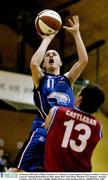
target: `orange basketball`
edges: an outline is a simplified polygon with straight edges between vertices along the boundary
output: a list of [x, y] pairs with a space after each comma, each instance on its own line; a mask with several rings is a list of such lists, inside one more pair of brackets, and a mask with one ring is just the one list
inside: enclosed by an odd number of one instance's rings
[[55, 33], [55, 32], [60, 30], [62, 25], [62, 21], [60, 16], [56, 11], [48, 9], [41, 11], [37, 16], [35, 20], [35, 26], [38, 32], [42, 35], [50, 35]]

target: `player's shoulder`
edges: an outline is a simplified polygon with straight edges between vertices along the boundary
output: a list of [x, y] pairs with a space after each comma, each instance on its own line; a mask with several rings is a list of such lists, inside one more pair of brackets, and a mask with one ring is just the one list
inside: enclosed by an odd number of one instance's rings
[[68, 108], [64, 106], [55, 106], [51, 108], [49, 112], [49, 114], [51, 117], [56, 115], [54, 114], [61, 113], [66, 112], [66, 111]]
[[71, 107], [61, 106], [59, 106], [56, 110], [58, 113], [63, 115], [64, 113], [65, 115], [67, 111], [71, 111], [75, 110]]
[[96, 113], [95, 113], [90, 116], [96, 121], [97, 125], [101, 126], [101, 122], [96, 115]]

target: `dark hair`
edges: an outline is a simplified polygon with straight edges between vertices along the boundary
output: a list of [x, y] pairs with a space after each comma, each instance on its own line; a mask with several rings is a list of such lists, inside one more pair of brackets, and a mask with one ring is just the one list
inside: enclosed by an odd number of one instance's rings
[[104, 91], [103, 90], [99, 85], [92, 83], [87, 85], [83, 88], [82, 89], [80, 94], [82, 97], [82, 101], [80, 105], [80, 109], [86, 112], [91, 114], [92, 113], [96, 112], [100, 106], [101, 106], [105, 99]]

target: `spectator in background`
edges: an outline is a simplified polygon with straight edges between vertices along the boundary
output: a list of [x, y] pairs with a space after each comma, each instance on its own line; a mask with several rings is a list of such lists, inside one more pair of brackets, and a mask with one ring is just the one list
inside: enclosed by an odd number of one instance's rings
[[4, 148], [0, 147], [0, 172], [4, 172], [7, 171], [7, 170], [11, 165], [9, 154], [6, 152]]

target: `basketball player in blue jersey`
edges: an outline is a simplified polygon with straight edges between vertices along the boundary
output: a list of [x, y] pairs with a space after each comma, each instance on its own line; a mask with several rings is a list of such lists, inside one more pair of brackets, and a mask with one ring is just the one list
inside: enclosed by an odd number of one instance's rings
[[[17, 166], [17, 168], [28, 172], [33, 172], [38, 171], [40, 170], [36, 168], [43, 164], [43, 160], [44, 148], [46, 134], [46, 130], [43, 128], [43, 124], [48, 113], [50, 109], [54, 106], [60, 106], [73, 107], [74, 100], [73, 89], [73, 85], [74, 83], [80, 75], [86, 66], [88, 62], [88, 58], [87, 53], [80, 34], [79, 27], [79, 17], [76, 15], [69, 19], [70, 26], [63, 26], [63, 28], [67, 30], [74, 39], [76, 44], [78, 55], [78, 60], [72, 67], [68, 72], [63, 75], [60, 75], [60, 67], [62, 66], [62, 62], [60, 56], [57, 51], [56, 51], [52, 49], [47, 51], [47, 49], [49, 45], [57, 33], [49, 36], [43, 35], [41, 44], [37, 50], [32, 57], [31, 60], [30, 66], [32, 74], [32, 77], [34, 85], [34, 101], [36, 105], [36, 117], [33, 123], [32, 127], [32, 131], [28, 140], [24, 145], [21, 151], [17, 157], [14, 166]], [[41, 68], [41, 65], [43, 61], [43, 68], [44, 68], [46, 72], [44, 74]]]

